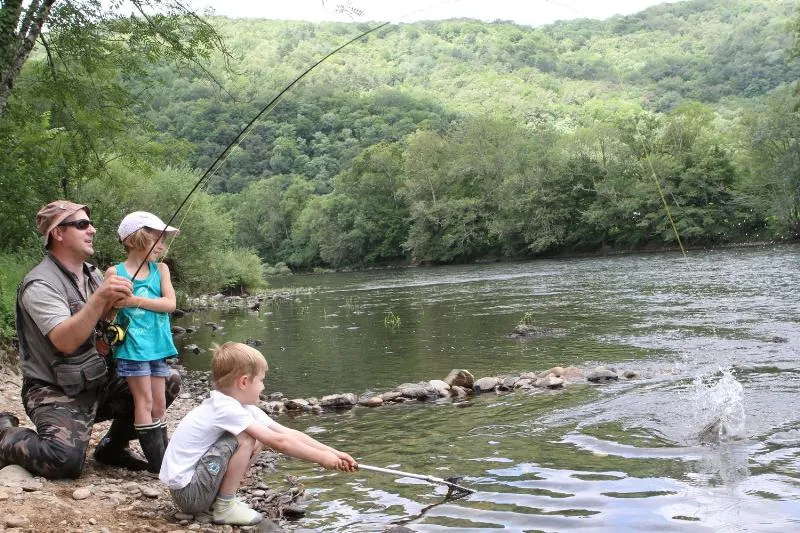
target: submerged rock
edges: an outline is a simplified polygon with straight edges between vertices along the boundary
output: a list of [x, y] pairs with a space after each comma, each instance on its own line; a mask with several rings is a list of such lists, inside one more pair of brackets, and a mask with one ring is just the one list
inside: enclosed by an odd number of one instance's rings
[[506, 335], [508, 336], [506, 337], [521, 340], [527, 340], [545, 336], [555, 335], [556, 331], [555, 329], [525, 324], [518, 324], [513, 331]]

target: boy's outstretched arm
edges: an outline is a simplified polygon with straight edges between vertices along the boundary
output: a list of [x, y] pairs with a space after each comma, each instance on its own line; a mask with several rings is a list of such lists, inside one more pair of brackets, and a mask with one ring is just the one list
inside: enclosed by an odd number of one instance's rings
[[325, 445], [305, 434], [274, 422], [268, 426], [258, 423], [254, 423], [246, 428], [245, 432], [260, 442], [276, 451], [297, 458], [317, 463], [330, 470], [352, 471], [357, 470], [357, 464], [353, 458], [346, 454]]
[[283, 426], [277, 422], [273, 422], [269, 427], [275, 431], [279, 432], [283, 432], [294, 435], [298, 439], [304, 442], [309, 446], [322, 450], [329, 451], [335, 454], [343, 463], [343, 467], [339, 470], [356, 471], [358, 468], [357, 462], [348, 454], [320, 442], [306, 434], [288, 427]]

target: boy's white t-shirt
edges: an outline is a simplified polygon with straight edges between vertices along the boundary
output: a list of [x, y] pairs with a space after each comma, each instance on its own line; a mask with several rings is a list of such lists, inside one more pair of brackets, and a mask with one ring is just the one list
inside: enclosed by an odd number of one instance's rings
[[193, 478], [196, 466], [208, 449], [226, 432], [237, 436], [253, 423], [258, 422], [268, 426], [272, 424], [273, 420], [255, 405], [244, 405], [234, 398], [218, 391], [211, 391], [210, 396], [186, 415], [178, 425], [166, 449], [159, 476], [160, 480], [171, 489], [180, 489], [188, 485]]

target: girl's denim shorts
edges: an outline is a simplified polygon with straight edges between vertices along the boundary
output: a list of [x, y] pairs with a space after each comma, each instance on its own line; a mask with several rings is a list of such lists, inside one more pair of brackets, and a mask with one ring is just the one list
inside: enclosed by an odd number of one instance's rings
[[171, 370], [165, 359], [161, 359], [150, 361], [140, 361], [121, 359], [116, 359], [117, 375], [120, 377], [137, 377], [146, 376], [161, 377], [165, 378], [170, 376]]

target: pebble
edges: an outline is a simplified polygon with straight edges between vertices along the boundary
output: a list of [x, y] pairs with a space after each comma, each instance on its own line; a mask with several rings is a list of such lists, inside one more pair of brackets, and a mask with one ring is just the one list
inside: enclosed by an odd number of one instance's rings
[[88, 498], [92, 495], [90, 489], [83, 487], [77, 489], [73, 492], [72, 496], [74, 500], [83, 500]]
[[11, 515], [13, 516], [6, 516], [4, 519], [4, 523], [6, 527], [11, 528], [26, 528], [29, 524], [29, 520], [25, 517]]
[[175, 519], [179, 521], [190, 520], [191, 520], [195, 517], [191, 514], [179, 512], [174, 515]]
[[146, 485], [141, 487], [140, 488], [143, 495], [149, 498], [157, 498], [161, 495], [161, 491], [151, 486]]
[[38, 491], [43, 489], [44, 485], [42, 482], [34, 480], [30, 480], [24, 482], [20, 485], [23, 491], [28, 492], [33, 492]]

